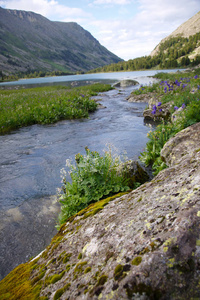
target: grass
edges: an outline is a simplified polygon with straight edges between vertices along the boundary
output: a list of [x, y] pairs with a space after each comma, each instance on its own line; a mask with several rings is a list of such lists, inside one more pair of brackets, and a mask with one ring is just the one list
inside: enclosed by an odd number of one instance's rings
[[101, 84], [94, 84], [86, 86], [73, 88], [61, 86], [41, 87], [27, 89], [11, 90], [0, 90], [0, 134], [5, 134], [21, 127], [37, 124], [50, 124], [65, 119], [87, 118], [90, 112], [96, 111], [97, 103], [89, 97], [96, 95], [99, 92], [107, 91], [111, 89], [111, 85]]

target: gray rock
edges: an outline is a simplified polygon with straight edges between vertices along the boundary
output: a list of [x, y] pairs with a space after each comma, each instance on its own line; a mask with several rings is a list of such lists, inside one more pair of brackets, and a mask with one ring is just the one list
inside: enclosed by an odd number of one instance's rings
[[127, 80], [123, 80], [113, 85], [115, 87], [124, 87], [133, 86], [139, 84], [136, 80], [132, 80], [128, 79]]
[[[158, 174], [155, 178], [129, 193], [97, 202], [69, 219], [38, 259], [16, 269], [6, 277], [0, 286], [0, 290], [2, 295], [8, 291], [11, 295], [20, 291], [21, 272], [30, 269], [31, 275], [26, 275], [26, 281], [22, 283], [26, 290], [31, 289], [35, 292], [40, 290], [40, 295], [49, 299], [135, 299], [145, 300], [150, 299], [176, 300], [195, 299], [200, 299], [200, 231], [200, 143], [199, 139], [200, 122], [179, 133], [165, 144], [162, 153], [163, 158], [167, 163], [169, 167]], [[3, 291], [2, 286], [7, 286]]]
[[154, 114], [153, 111], [153, 105], [151, 104], [148, 106], [151, 108], [144, 110], [143, 114], [145, 122], [146, 121], [152, 120], [157, 121], [167, 120], [169, 119], [171, 115], [170, 110], [170, 104], [168, 103], [166, 104], [164, 104], [158, 107], [157, 108]]

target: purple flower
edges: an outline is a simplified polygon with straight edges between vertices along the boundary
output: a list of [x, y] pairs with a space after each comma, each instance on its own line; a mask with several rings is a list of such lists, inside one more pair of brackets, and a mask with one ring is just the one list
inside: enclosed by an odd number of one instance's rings
[[176, 106], [174, 106], [174, 110], [178, 110], [179, 108]]
[[187, 85], [188, 84], [184, 84], [183, 83], [182, 88], [185, 88]]
[[182, 105], [182, 108], [185, 108], [186, 106], [184, 102]]
[[198, 77], [198, 75], [196, 75], [195, 74], [194, 79], [197, 79]]
[[156, 110], [156, 105], [153, 105], [153, 110]]
[[159, 112], [162, 112], [162, 109], [159, 109]]
[[158, 102], [157, 107], [160, 106], [161, 106], [162, 103], [160, 102]]
[[156, 114], [156, 110], [152, 110], [154, 111], [150, 112], [154, 115]]

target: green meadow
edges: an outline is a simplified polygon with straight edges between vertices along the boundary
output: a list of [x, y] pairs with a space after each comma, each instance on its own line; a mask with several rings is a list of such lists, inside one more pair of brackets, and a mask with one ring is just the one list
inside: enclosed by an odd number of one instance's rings
[[61, 120], [68, 119], [87, 118], [90, 112], [96, 111], [97, 103], [90, 98], [98, 93], [110, 90], [112, 86], [104, 84], [94, 84], [92, 85], [78, 87], [54, 86], [42, 87], [38, 87], [26, 89], [22, 88], [17, 90], [16, 89], [8, 90], [0, 90], [0, 134], [5, 134], [21, 127], [37, 124], [50, 124]]

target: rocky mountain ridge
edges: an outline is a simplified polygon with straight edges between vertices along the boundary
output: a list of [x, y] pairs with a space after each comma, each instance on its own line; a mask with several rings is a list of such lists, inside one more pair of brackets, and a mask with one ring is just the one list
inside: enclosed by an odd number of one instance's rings
[[[163, 39], [161, 41], [155, 48], [151, 53], [150, 55], [153, 56], [157, 55], [159, 52], [160, 45], [171, 38], [176, 37], [182, 37], [187, 38], [191, 36], [196, 34], [196, 33], [200, 32], [200, 12], [199, 12], [182, 24], [174, 31], [169, 35]], [[198, 47], [197, 52], [197, 54], [200, 54], [200, 47]]]
[[72, 22], [67, 23], [61, 22], [53, 22], [38, 14], [31, 12], [16, 10], [4, 9], [0, 7], [0, 70], [5, 74], [21, 72], [28, 72], [37, 70], [42, 71], [59, 71], [78, 72], [86, 71], [96, 67], [121, 61], [121, 59], [109, 51], [98, 42], [91, 34], [76, 23]]

